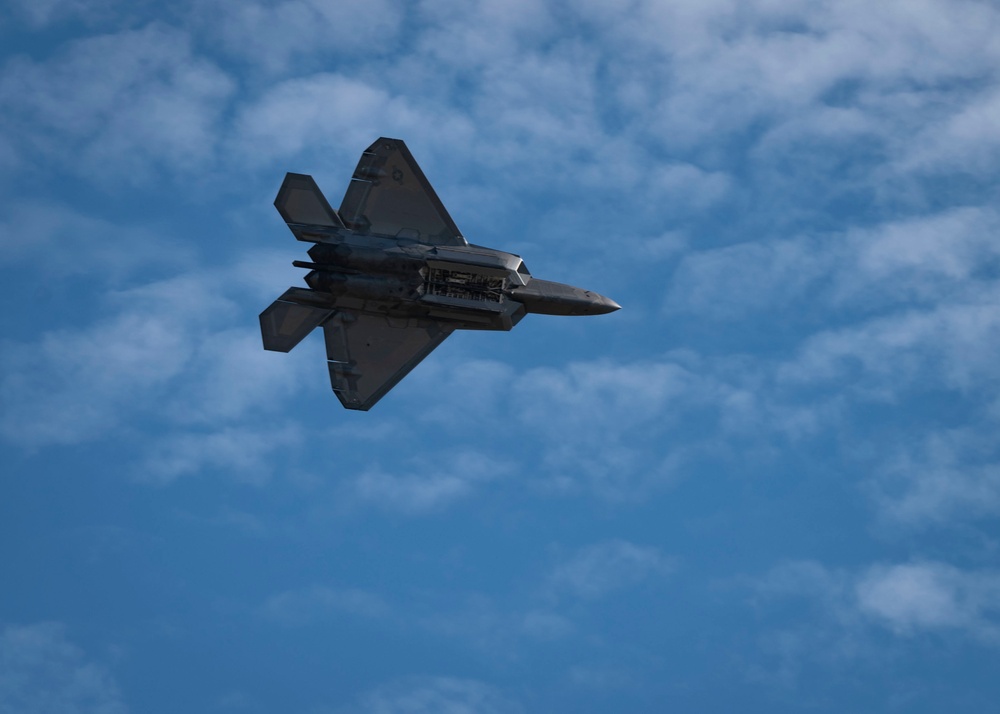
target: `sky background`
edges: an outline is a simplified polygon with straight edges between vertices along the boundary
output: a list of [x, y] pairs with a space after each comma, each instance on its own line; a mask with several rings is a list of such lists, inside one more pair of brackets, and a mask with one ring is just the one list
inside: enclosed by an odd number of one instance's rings
[[[1000, 5], [983, 0], [419, 0], [180, 0], [6, 0], [0, 7], [0, 271], [4, 294], [0, 360], [0, 714], [292, 713], [297, 714], [501, 714], [547, 712], [991, 712], [1000, 698], [1000, 348]], [[623, 310], [593, 319], [530, 316], [509, 333], [456, 333], [369, 413], [345, 412], [330, 390], [321, 338], [314, 334], [288, 355], [262, 351], [256, 315], [303, 274], [290, 263], [306, 256], [271, 204], [286, 171], [312, 174], [336, 207], [362, 150], [381, 135], [404, 139], [469, 242], [522, 254], [534, 276], [579, 285], [617, 299]]]

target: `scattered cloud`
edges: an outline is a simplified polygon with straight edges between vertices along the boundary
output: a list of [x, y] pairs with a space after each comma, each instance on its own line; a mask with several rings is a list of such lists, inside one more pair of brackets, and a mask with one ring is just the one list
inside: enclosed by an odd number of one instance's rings
[[41, 623], [32, 625], [6, 625], [0, 632], [0, 714], [124, 714], [127, 710], [116, 680], [107, 667], [89, 658], [85, 652], [66, 638], [64, 627], [57, 623]]
[[203, 433], [188, 433], [177, 431], [152, 443], [147, 454], [133, 472], [137, 481], [160, 485], [168, 484], [180, 477], [207, 471], [224, 474], [238, 482], [260, 486], [267, 482], [278, 467], [273, 456], [277, 453], [283, 453], [302, 442], [303, 436], [300, 430], [292, 426], [277, 427], [271, 425], [264, 427], [229, 427]]
[[148, 179], [154, 165], [189, 171], [201, 168], [215, 155], [220, 115], [235, 87], [229, 76], [207, 59], [197, 56], [186, 33], [155, 22], [145, 28], [75, 40], [50, 59], [37, 61], [22, 57], [11, 58], [0, 71], [0, 100], [5, 108], [0, 124], [6, 132], [19, 134], [25, 162], [37, 154], [70, 170], [101, 181], [134, 182]]
[[744, 655], [743, 670], [747, 679], [780, 689], [795, 691], [797, 705], [806, 699], [830, 697], [829, 684], [845, 688], [864, 687], [863, 681], [872, 677], [878, 697], [907, 698], [924, 683], [901, 675], [909, 669], [902, 662], [927, 648], [940, 653], [942, 645], [971, 644], [992, 647], [1000, 646], [1000, 610], [997, 606], [1000, 573], [992, 569], [963, 569], [940, 561], [915, 560], [902, 563], [882, 563], [852, 568], [831, 568], [815, 561], [792, 561], [779, 564], [762, 576], [750, 581], [757, 633], [750, 652]]
[[[502, 491], [528, 521], [532, 497], [589, 493], [639, 514], [656, 492], [720, 461], [751, 477], [792, 465], [845, 472], [870, 495], [881, 522], [915, 531], [988, 521], [1000, 513], [996, 392], [1000, 346], [1000, 216], [990, 202], [999, 160], [1000, 8], [984, 0], [887, 0], [881, 3], [750, 0], [514, 0], [367, 0], [214, 0], [146, 22], [148, 5], [102, 0], [17, 0], [6, 13], [40, 38], [0, 67], [0, 178], [14, 190], [0, 217], [1, 266], [17, 279], [38, 262], [75, 300], [47, 285], [18, 289], [19, 304], [46, 299], [55, 310], [13, 312], [0, 357], [0, 435], [12, 449], [113, 443], [142, 480], [161, 485], [205, 473], [271, 487], [276, 467], [302, 474], [279, 481], [369, 515], [435, 517]], [[181, 234], [158, 235], [143, 212], [143, 186], [157, 185], [162, 216], [173, 203], [212, 202], [252, 246], [260, 212], [191, 188], [243, 185], [285, 168], [315, 173], [335, 204], [359, 150], [379, 134], [405, 136], [451, 209], [486, 235], [513, 236], [536, 255], [617, 279], [636, 305], [610, 324], [608, 343], [520, 363], [483, 341], [425, 362], [376, 414], [331, 420], [303, 412], [281, 417], [323, 365], [316, 349], [278, 356], [261, 351], [253, 315], [283, 288], [290, 253], [254, 251], [234, 260], [233, 243], [202, 248]], [[914, 558], [839, 568], [803, 560], [777, 566], [752, 585], [763, 655], [754, 676], [776, 662], [777, 680], [792, 682], [809, 663], [871, 663], [886, 642], [914, 650], [923, 642], [1000, 643], [999, 573], [918, 557]], [[346, 618], [390, 621], [469, 641], [494, 658], [530, 645], [571, 646], [601, 639], [600, 604], [653, 589], [673, 572], [673, 561], [656, 548], [613, 538], [562, 552], [514, 601], [488, 589], [438, 608], [455, 590], [430, 584], [412, 613], [398, 616], [379, 592], [327, 584], [279, 591], [254, 610], [256, 616], [290, 628]], [[0, 638], [0, 712], [125, 711], [113, 677], [51, 625], [6, 628]], [[391, 682], [361, 695], [352, 710], [369, 712], [522, 712], [507, 693], [478, 680], [420, 676]], [[79, 207], [96, 188], [99, 203], [125, 185], [126, 216], [104, 219], [48, 201], [68, 190]], [[564, 669], [574, 684], [643, 689], [634, 671], [582, 667]], [[214, 522], [261, 534], [274, 516], [216, 504]], [[260, 694], [233, 682], [218, 706], [250, 707]], [[307, 476], [325, 470], [335, 449], [341, 473], [335, 481]], [[225, 253], [225, 264], [206, 270], [204, 256]], [[340, 410], [323, 381], [327, 410]]]
[[857, 569], [832, 569], [814, 561], [793, 561], [780, 564], [752, 583], [755, 601], [763, 607], [783, 603], [786, 608], [795, 600], [809, 607], [808, 615], [795, 617], [792, 630], [782, 630], [790, 641], [805, 643], [821, 639], [828, 644], [826, 652], [818, 651], [813, 655], [851, 661], [877, 650], [874, 638], [878, 632], [888, 632], [899, 638], [912, 638], [925, 636], [969, 638], [993, 646], [1000, 645], [1000, 608], [997, 604], [1000, 591], [1000, 573], [994, 570], [963, 569], [938, 561], [916, 560], [911, 562], [891, 564], [880, 563]]
[[932, 432], [908, 443], [885, 449], [884, 461], [876, 467], [867, 486], [882, 519], [891, 524], [914, 528], [955, 524], [994, 517], [1000, 513], [1000, 460], [995, 443], [996, 419], [984, 418], [974, 427]]
[[995, 645], [1000, 644], [1000, 571], [964, 571], [948, 564], [936, 562], [917, 562], [898, 565], [876, 565], [865, 572], [856, 582], [855, 591], [860, 612], [898, 635], [914, 635], [922, 633], [956, 631]]
[[913, 172], [918, 175], [946, 171], [957, 174], [987, 176], [994, 172], [1000, 160], [1000, 131], [991, 119], [1000, 109], [1000, 92], [992, 88], [958, 99], [951, 111], [941, 112], [925, 125], [908, 147], [900, 151], [894, 167], [899, 172]]
[[29, 447], [51, 444], [71, 444], [103, 437], [120, 422], [125, 413], [132, 411], [137, 390], [159, 398], [169, 381], [180, 373], [191, 354], [192, 346], [183, 336], [185, 331], [174, 316], [166, 312], [148, 314], [127, 310], [110, 319], [104, 319], [84, 330], [60, 329], [49, 332], [32, 345], [9, 345], [3, 361], [5, 375], [2, 384], [3, 403], [0, 428], [7, 439]]
[[[150, 4], [97, 0], [17, 0], [7, 11], [24, 51], [0, 64], [0, 180], [13, 190], [0, 211], [1, 265], [19, 289], [0, 355], [0, 438], [42, 460], [46, 447], [95, 444], [153, 485], [215, 472], [248, 484], [287, 485], [369, 515], [439, 517], [506, 489], [518, 518], [546, 520], [528, 499], [588, 493], [617, 504], [608, 519], [640, 517], [657, 491], [725, 460], [730, 471], [760, 478], [791, 466], [839, 471], [868, 492], [881, 522], [915, 531], [989, 521], [999, 514], [997, 355], [1000, 350], [1000, 218], [991, 203], [999, 161], [1000, 8], [984, 0], [844, 0], [677, 0], [422, 0], [220, 0], [172, 9], [150, 24]], [[280, 417], [323, 368], [319, 341], [284, 356], [261, 351], [253, 315], [293, 281], [287, 250], [255, 251], [260, 210], [232, 200], [240, 188], [287, 169], [314, 172], [335, 204], [361, 149], [379, 134], [404, 136], [461, 224], [532, 247], [528, 259], [574, 261], [565, 280], [604, 273], [620, 283], [626, 309], [609, 326], [606, 345], [581, 337], [573, 351], [520, 362], [484, 340], [426, 361], [376, 414], [345, 416], [323, 382], [325, 412]], [[864, 555], [864, 564], [837, 568], [806, 560], [778, 565], [751, 586], [762, 626], [743, 623], [787, 682], [811, 662], [873, 662], [886, 641], [907, 650], [945, 641], [992, 647], [1000, 642], [997, 571], [959, 567], [963, 553], [922, 557], [905, 562]], [[415, 627], [468, 640], [495, 658], [524, 641], [554, 647], [600, 640], [599, 606], [663, 582], [673, 561], [654, 547], [613, 539], [562, 552], [514, 603], [487, 589], [443, 613], [416, 606]], [[53, 625], [7, 627], [0, 636], [0, 712], [125, 711], [113, 677]], [[359, 697], [354, 711], [522, 712], [507, 693], [478, 680], [422, 676], [390, 682]], [[274, 593], [253, 614], [291, 628], [339, 618], [391, 620], [395, 613], [380, 592], [322, 584]], [[191, 201], [232, 219], [243, 243], [197, 245], [185, 226], [162, 236], [150, 223]], [[252, 506], [206, 505], [213, 522], [260, 534], [274, 517]], [[116, 198], [125, 215], [103, 219], [49, 200], [64, 193], [79, 205]], [[250, 707], [261, 693], [232, 682], [218, 706]], [[574, 686], [599, 683], [599, 669], [569, 665]], [[418, 596], [431, 603], [455, 594], [433, 583]], [[789, 489], [747, 489], [773, 506]], [[612, 668], [604, 686], [644, 683]], [[328, 471], [332, 451], [342, 473], [332, 481], [308, 475]], [[814, 484], [792, 475], [797, 498]], [[53, 282], [32, 284], [36, 263]], [[276, 467], [302, 475], [272, 480]]]
[[[526, 640], [533, 643], [558, 641], [578, 634], [582, 630], [574, 618], [581, 614], [580, 605], [586, 606], [624, 594], [645, 584], [662, 580], [674, 571], [674, 562], [654, 547], [637, 545], [621, 539], [614, 539], [579, 548], [556, 564], [524, 597], [505, 597], [506, 606], [501, 605], [493, 598], [478, 592], [463, 596], [457, 606], [440, 609], [419, 618], [420, 624], [435, 634], [458, 638], [496, 656], [516, 657], [522, 643]], [[513, 607], [509, 605], [513, 600], [519, 603]]]
[[340, 588], [325, 586], [313, 586], [306, 588], [286, 591], [268, 598], [260, 609], [260, 614], [267, 619], [286, 626], [310, 626], [333, 618], [347, 616], [380, 617], [389, 613], [389, 606], [378, 594], [355, 588]]
[[277, 411], [277, 404], [287, 402], [298, 390], [303, 380], [302, 372], [296, 369], [303, 360], [294, 358], [278, 361], [276, 354], [262, 350], [259, 328], [251, 327], [227, 328], [220, 326], [199, 336], [195, 352], [192, 356], [184, 380], [163, 406], [163, 411], [179, 423], [209, 425], [237, 421], [246, 415]]
[[474, 491], [491, 482], [502, 478], [511, 472], [511, 466], [507, 460], [497, 458], [481, 452], [467, 450], [440, 454], [434, 460], [420, 459], [413, 462], [413, 468], [402, 473], [391, 473], [377, 466], [367, 468], [351, 482], [350, 493], [356, 500], [387, 510], [413, 515], [420, 515], [439, 511], [457, 500], [471, 496]]
[[[198, 6], [207, 31], [221, 33], [223, 48], [229, 53], [273, 73], [288, 71], [293, 64], [315, 64], [320, 57], [329, 56], [349, 57], [358, 53], [385, 55], [398, 51], [401, 19], [405, 11], [396, 0], [287, 0], [279, 2], [250, 2], [243, 0], [216, 0]], [[227, 22], [219, 23], [217, 17], [225, 17]]]
[[993, 285], [1000, 262], [1000, 249], [993, 238], [1000, 229], [1000, 216], [991, 208], [960, 207], [929, 215], [892, 220], [875, 226], [822, 235], [751, 242], [689, 253], [683, 257], [673, 278], [666, 301], [667, 313], [690, 313], [716, 320], [744, 319], [756, 313], [775, 312], [786, 314], [788, 305], [800, 307], [789, 318], [800, 321], [833, 311], [868, 315], [888, 312], [903, 306], [965, 301]]
[[532, 486], [540, 491], [564, 493], [592, 492], [611, 499], [633, 499], [676, 480], [678, 470], [699, 448], [687, 441], [652, 465], [648, 455], [660, 453], [655, 444], [680, 423], [682, 413], [712, 411], [720, 397], [729, 388], [670, 359], [612, 363], [606, 360], [574, 361], [561, 368], [532, 368], [518, 372], [495, 360], [465, 360], [441, 360], [423, 366], [410, 387], [411, 399], [428, 406], [424, 416], [432, 428], [440, 428], [454, 438], [475, 440], [486, 429], [498, 439], [517, 440], [524, 455], [527, 449], [540, 450], [533, 462]]
[[458, 605], [425, 615], [418, 619], [419, 624], [434, 635], [458, 639], [494, 656], [504, 658], [514, 658], [525, 641], [534, 645], [563, 639], [576, 633], [577, 627], [570, 618], [550, 608], [533, 604], [512, 608], [499, 606], [493, 599], [478, 593], [462, 597]]
[[948, 304], [924, 311], [908, 310], [900, 314], [872, 319], [849, 327], [823, 330], [804, 341], [795, 358], [778, 368], [777, 379], [789, 385], [851, 383], [851, 388], [874, 398], [893, 400], [906, 390], [917, 388], [942, 388], [968, 394], [994, 382], [1000, 373], [992, 357], [1000, 347], [1000, 303], [992, 291], [967, 302]]
[[661, 577], [673, 572], [673, 563], [654, 547], [640, 546], [621, 540], [613, 540], [584, 547], [569, 559], [556, 567], [547, 580], [547, 588], [556, 596], [566, 596], [588, 600], [598, 600], [615, 591], [634, 587], [650, 578]]
[[[277, 429], [267, 441], [256, 440], [263, 427], [249, 427], [245, 420], [273, 412], [299, 386], [301, 355], [282, 355], [282, 361], [260, 349], [256, 328], [237, 327], [243, 291], [254, 291], [254, 272], [240, 262], [231, 268], [186, 272], [135, 287], [108, 292], [92, 323], [44, 331], [35, 342], [8, 342], [2, 359], [0, 435], [29, 449], [54, 444], [69, 444], [123, 437], [137, 418], [166, 422], [182, 429], [161, 439], [146, 469], [153, 481], [167, 480], [215, 462], [223, 452], [249, 470], [259, 455], [294, 442], [292, 431]], [[212, 428], [214, 432], [184, 432], [193, 427]], [[250, 449], [240, 456], [240, 442]]]
[[[311, 158], [320, 150], [344, 157], [344, 163], [351, 167], [359, 150], [369, 145], [375, 137], [369, 120], [374, 116], [387, 118], [378, 131], [384, 135], [405, 135], [415, 142], [431, 126], [436, 126], [440, 136], [445, 133], [455, 141], [469, 134], [468, 122], [462, 116], [390, 91], [383, 86], [337, 73], [325, 72], [286, 80], [269, 87], [259, 98], [241, 107], [235, 122], [233, 152], [249, 163], [272, 163], [276, 159], [304, 155]], [[342, 182], [346, 177], [338, 175], [337, 179]], [[323, 166], [332, 165], [327, 159]]]
[[357, 704], [345, 711], [360, 714], [517, 714], [525, 710], [500, 690], [482, 681], [449, 677], [436, 677], [426, 676], [400, 679], [381, 686], [360, 696]]
[[237, 134], [246, 145], [256, 147], [251, 158], [260, 159], [263, 151], [269, 152], [268, 158], [293, 156], [308, 149], [313, 152], [319, 147], [328, 147], [334, 143], [366, 147], [372, 140], [371, 131], [365, 123], [358, 121], [363, 117], [391, 112], [395, 114], [410, 111], [401, 101], [390, 107], [393, 100], [385, 90], [339, 74], [325, 73], [285, 81], [274, 86], [256, 102], [243, 110], [237, 122]]
[[44, 263], [46, 270], [46, 289], [52, 290], [52, 281], [85, 277], [115, 284], [134, 276], [141, 270], [150, 273], [173, 272], [192, 267], [196, 252], [189, 246], [166, 240], [148, 225], [122, 222], [122, 217], [110, 220], [85, 214], [60, 204], [35, 201], [23, 201], [0, 207], [0, 234], [5, 247], [0, 256], [0, 266], [20, 266]]
[[119, 4], [119, 0], [13, 0], [12, 5], [16, 12], [34, 28], [39, 29], [55, 24], [72, 20], [92, 23], [96, 18], [104, 19], [108, 18], [112, 9]]

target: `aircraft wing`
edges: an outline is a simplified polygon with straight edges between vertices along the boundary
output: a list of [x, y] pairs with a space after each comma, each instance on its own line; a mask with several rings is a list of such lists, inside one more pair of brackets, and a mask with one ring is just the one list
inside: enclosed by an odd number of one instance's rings
[[405, 237], [436, 245], [468, 245], [403, 141], [396, 139], [380, 138], [363, 153], [338, 214], [351, 229], [393, 237]]
[[323, 324], [332, 389], [346, 408], [367, 411], [452, 333], [452, 328], [432, 320], [419, 318], [401, 319], [354, 313], [342, 310], [337, 312]]

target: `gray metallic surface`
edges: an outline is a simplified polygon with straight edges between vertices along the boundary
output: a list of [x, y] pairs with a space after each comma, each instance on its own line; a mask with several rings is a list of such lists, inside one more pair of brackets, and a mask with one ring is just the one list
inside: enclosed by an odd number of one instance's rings
[[323, 323], [333, 313], [333, 309], [299, 304], [288, 299], [289, 292], [293, 294], [290, 290], [260, 314], [261, 331], [265, 349], [274, 351], [289, 352], [316, 327]]
[[467, 244], [402, 140], [380, 138], [363, 153], [339, 212], [332, 208], [310, 175], [287, 173], [274, 204], [297, 239], [313, 243], [307, 261], [293, 261], [296, 266], [309, 270], [304, 279], [310, 289], [291, 287], [259, 316], [263, 341], [266, 350], [288, 352], [318, 325], [324, 328], [331, 384], [340, 401], [349, 409], [368, 410], [455, 330], [511, 330], [526, 314], [577, 315], [605, 314], [620, 308], [615, 302], [596, 293], [567, 285], [533, 278], [518, 255]]
[[358, 232], [395, 237], [404, 235], [409, 238], [434, 245], [467, 245], [465, 240], [404, 143], [399, 140], [380, 138], [363, 153], [341, 206], [340, 214], [345, 222]]
[[560, 283], [533, 278], [526, 286], [511, 290], [510, 297], [524, 304], [528, 313], [559, 315], [589, 315], [606, 314], [620, 309], [619, 305], [614, 301], [596, 293]]
[[331, 384], [334, 391], [344, 406], [351, 409], [367, 410], [373, 405], [425, 357], [451, 334], [454, 328], [446, 323], [417, 318], [390, 318], [360, 313], [339, 312], [323, 324]]
[[286, 178], [275, 200], [275, 206], [287, 224], [299, 224], [335, 228], [344, 228], [343, 222], [327, 201], [311, 176], [289, 173]]

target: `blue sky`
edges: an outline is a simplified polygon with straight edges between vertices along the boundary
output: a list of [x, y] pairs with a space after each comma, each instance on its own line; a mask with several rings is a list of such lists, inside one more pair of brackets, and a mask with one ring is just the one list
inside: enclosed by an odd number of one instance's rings
[[[627, 0], [189, 1], [10, 0], [0, 10], [0, 262], [5, 290], [0, 369], [0, 713], [289, 712], [307, 714], [602, 712], [986, 712], [996, 705], [1000, 639], [1000, 212], [1000, 6], [986, 1]], [[262, 351], [256, 314], [302, 275], [290, 262], [305, 256], [271, 205], [286, 170], [312, 174], [337, 206], [361, 151], [380, 135], [404, 138], [469, 241], [521, 254], [535, 276], [580, 285], [616, 299], [624, 309], [595, 319], [531, 316], [510, 333], [457, 333], [369, 413], [345, 412], [330, 392], [321, 338], [313, 335], [288, 356]]]

